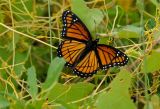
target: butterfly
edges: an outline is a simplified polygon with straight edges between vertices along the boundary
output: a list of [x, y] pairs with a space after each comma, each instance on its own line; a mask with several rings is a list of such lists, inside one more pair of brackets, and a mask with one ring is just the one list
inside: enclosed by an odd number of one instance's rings
[[89, 31], [85, 25], [74, 13], [69, 10], [67, 10], [63, 12], [62, 16], [63, 28], [61, 34], [61, 35], [64, 40], [60, 43], [58, 47], [57, 54], [58, 57], [62, 57], [65, 59], [66, 63], [65, 65], [69, 67], [73, 70], [73, 74], [74, 73], [81, 77], [87, 77], [91, 76], [96, 73], [99, 69], [105, 70], [111, 67], [116, 66], [123, 66], [127, 64], [128, 62], [128, 56], [119, 50], [111, 46], [103, 44], [98, 44], [99, 39], [97, 39], [93, 40]]

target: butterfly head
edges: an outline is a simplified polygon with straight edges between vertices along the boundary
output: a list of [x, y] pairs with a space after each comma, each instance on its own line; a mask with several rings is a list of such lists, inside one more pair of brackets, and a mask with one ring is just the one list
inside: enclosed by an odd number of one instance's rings
[[97, 39], [93, 40], [92, 43], [93, 45], [97, 46], [97, 45], [99, 41], [98, 37]]

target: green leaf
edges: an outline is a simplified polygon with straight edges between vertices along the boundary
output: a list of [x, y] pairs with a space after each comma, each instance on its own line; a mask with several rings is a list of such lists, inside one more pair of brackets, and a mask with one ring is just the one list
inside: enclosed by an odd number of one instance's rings
[[67, 104], [67, 102], [59, 102], [57, 103], [62, 105], [54, 107], [54, 109], [78, 109], [79, 106], [78, 106], [74, 104]]
[[54, 88], [50, 91], [48, 96], [48, 100], [51, 101], [56, 98], [57, 101], [69, 102], [77, 100], [86, 96], [93, 90], [94, 86], [93, 84], [87, 83], [81, 83], [80, 81], [80, 83], [65, 85], [59, 84], [61, 83], [56, 84]]
[[[0, 48], [0, 56], [4, 61], [8, 61], [6, 60], [8, 59], [11, 54], [12, 56], [12, 53], [8, 51], [8, 50], [4, 48]], [[1, 62], [0, 61], [0, 63], [1, 63]]]
[[34, 99], [35, 99], [38, 92], [37, 82], [36, 75], [36, 71], [34, 66], [33, 66], [29, 68], [27, 72], [28, 72], [27, 75], [28, 76], [27, 81], [29, 87], [28, 91], [32, 97]]
[[0, 96], [0, 109], [6, 108], [9, 107], [10, 104], [6, 98], [4, 98], [1, 94]]
[[131, 25], [128, 25], [124, 27], [120, 30], [119, 30], [118, 34], [119, 38], [140, 38], [141, 36], [141, 32], [143, 31], [142, 28]]
[[35, 109], [42, 109], [42, 108], [44, 104], [44, 102], [45, 102], [47, 101], [42, 99], [40, 100], [33, 101], [32, 105], [34, 108]]
[[[15, 64], [19, 64], [19, 65], [15, 66], [14, 69], [17, 76], [21, 76], [22, 73], [25, 71], [25, 67], [24, 67], [24, 64], [22, 64], [22, 63], [25, 63], [26, 59], [27, 59], [27, 52], [21, 53], [21, 52], [17, 52], [15, 56]], [[20, 64], [21, 63], [21, 64]]]
[[[71, 107], [68, 109], [72, 108], [71, 109], [73, 108], [74, 109], [80, 105], [78, 104], [82, 102], [75, 103], [71, 103], [73, 101], [75, 101], [81, 99], [85, 97], [89, 94], [91, 93], [94, 88], [94, 85], [90, 83], [80, 83], [82, 82], [74, 84], [69, 84], [65, 85], [61, 84], [60, 83], [56, 84], [54, 88], [51, 88], [53, 89], [49, 91], [48, 98], [49, 101], [54, 101], [58, 103], [59, 103], [65, 107]], [[70, 102], [70, 104], [65, 104], [68, 103], [69, 103]], [[81, 101], [83, 102], [85, 101]]]
[[64, 66], [65, 62], [66, 61], [62, 58], [56, 57], [51, 63], [48, 70], [47, 75], [47, 77], [43, 85], [42, 84], [42, 89], [45, 90], [47, 90], [53, 88], [54, 86], [57, 82], [61, 72]]
[[158, 2], [158, 0], [150, 0], [155, 6], [159, 7], [160, 5]]
[[[45, 106], [43, 105], [47, 102], [46, 101], [45, 99], [38, 99], [40, 100], [35, 100], [31, 102], [25, 103], [25, 108], [26, 109], [44, 109]], [[13, 108], [16, 109], [18, 108]], [[23, 109], [24, 109], [24, 108], [20, 108]], [[24, 107], [24, 103], [23, 106]]]
[[96, 103], [97, 108], [100, 109], [135, 109], [135, 106], [130, 98], [129, 92], [128, 90], [130, 86], [131, 82], [131, 76], [130, 72], [129, 72], [126, 70], [121, 70], [116, 77], [111, 83], [109, 86], [110, 90], [107, 92], [101, 93], [98, 97]]
[[98, 9], [89, 9], [86, 5], [84, 0], [71, 0], [71, 4], [72, 10], [84, 23], [88, 28], [90, 32], [94, 31], [97, 25], [99, 25], [101, 21], [102, 21], [104, 16], [103, 16], [102, 12]]
[[146, 57], [143, 62], [142, 65], [142, 72], [149, 73], [151, 73], [160, 69], [160, 60], [159, 62], [160, 58], [160, 52], [157, 50], [158, 51], [154, 50], [153, 50], [150, 55], [146, 56]]

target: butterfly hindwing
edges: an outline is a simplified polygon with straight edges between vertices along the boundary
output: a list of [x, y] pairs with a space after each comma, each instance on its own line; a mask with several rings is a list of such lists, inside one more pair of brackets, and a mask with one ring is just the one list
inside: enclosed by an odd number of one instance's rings
[[62, 33], [61, 33], [63, 38], [68, 39], [70, 39], [84, 42], [85, 41], [91, 40], [92, 39], [90, 34], [87, 28], [83, 23], [75, 14], [68, 10], [66, 11], [64, 11], [62, 16], [62, 20], [64, 25], [63, 28]]
[[113, 47], [108, 45], [98, 44], [97, 49], [98, 55], [101, 63], [99, 64], [101, 64], [101, 68], [104, 69], [105, 69], [115, 66], [125, 66], [123, 65], [127, 64], [128, 60], [128, 58], [124, 53], [117, 49]]
[[87, 53], [83, 59], [77, 64], [73, 70], [75, 74], [77, 74], [79, 76], [83, 77], [87, 77], [91, 76], [96, 73], [99, 68], [99, 64], [96, 54], [94, 50], [91, 50], [91, 51]]

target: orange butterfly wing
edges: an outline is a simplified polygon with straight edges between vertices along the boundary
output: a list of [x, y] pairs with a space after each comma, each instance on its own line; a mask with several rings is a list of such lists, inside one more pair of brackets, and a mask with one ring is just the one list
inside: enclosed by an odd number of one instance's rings
[[91, 51], [87, 53], [88, 54], [84, 56], [86, 57], [82, 57], [84, 58], [78, 63], [76, 65], [73, 70], [75, 74], [76, 74], [81, 77], [86, 77], [91, 76], [96, 73], [99, 68], [99, 64], [98, 59], [94, 50], [91, 50]]
[[63, 38], [71, 40], [82, 41], [82, 42], [90, 40], [92, 40], [91, 36], [87, 28], [77, 16], [70, 11], [68, 10], [69, 11], [64, 11], [62, 17], [63, 25], [64, 23], [63, 29], [61, 34]]
[[86, 27], [78, 17], [70, 11], [68, 10], [66, 11], [64, 11], [62, 15], [63, 27], [63, 29], [61, 33], [62, 37], [66, 40], [61, 42], [58, 48], [57, 53], [59, 57], [63, 57], [66, 61], [66, 65], [70, 67], [73, 67], [75, 63], [79, 60], [79, 58], [82, 54], [86, 46], [86, 44], [85, 44], [88, 40], [92, 40], [92, 39], [88, 30]]
[[77, 60], [80, 56], [84, 50], [86, 46], [84, 43], [72, 40], [66, 40], [62, 42], [61, 43], [58, 48], [57, 53], [59, 57], [63, 57], [66, 61], [67, 62], [66, 65], [70, 67], [73, 67], [73, 65]]
[[92, 50], [87, 53], [87, 55], [85, 55], [81, 61], [75, 66], [73, 70], [75, 74], [77, 74], [79, 76], [84, 77], [88, 77], [93, 75], [94, 74], [100, 69], [106, 70], [107, 69], [114, 66], [123, 66], [128, 63], [128, 58], [124, 53], [117, 49], [113, 47], [108, 45], [98, 44], [97, 49], [98, 50]]
[[97, 53], [100, 61], [101, 67], [101, 69], [105, 69], [104, 70], [111, 67], [116, 66], [125, 66], [123, 65], [127, 64], [128, 60], [128, 58], [124, 53], [117, 49], [113, 47], [108, 45], [98, 44], [97, 49]]

